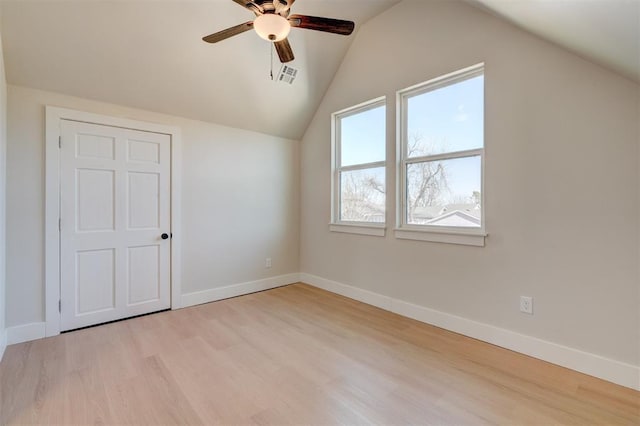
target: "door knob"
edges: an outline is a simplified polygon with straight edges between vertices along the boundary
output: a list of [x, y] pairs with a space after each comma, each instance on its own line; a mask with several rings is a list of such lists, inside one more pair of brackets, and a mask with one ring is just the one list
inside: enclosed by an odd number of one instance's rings
[[162, 239], [165, 240], [169, 238], [169, 235], [167, 233], [163, 233], [161, 236]]

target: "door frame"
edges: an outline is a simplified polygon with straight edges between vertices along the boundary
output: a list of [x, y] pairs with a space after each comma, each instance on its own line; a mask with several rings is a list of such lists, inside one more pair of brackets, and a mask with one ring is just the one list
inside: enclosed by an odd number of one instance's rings
[[182, 307], [181, 296], [181, 235], [180, 231], [181, 217], [181, 133], [179, 127], [146, 122], [56, 107], [47, 105], [45, 109], [45, 275], [45, 337], [60, 335], [61, 325], [61, 317], [59, 306], [61, 289], [60, 274], [60, 154], [61, 120], [67, 120], [169, 135], [171, 142], [171, 156], [170, 169], [171, 173], [170, 194], [171, 234], [172, 232], [170, 260], [171, 261], [170, 276], [171, 310]]

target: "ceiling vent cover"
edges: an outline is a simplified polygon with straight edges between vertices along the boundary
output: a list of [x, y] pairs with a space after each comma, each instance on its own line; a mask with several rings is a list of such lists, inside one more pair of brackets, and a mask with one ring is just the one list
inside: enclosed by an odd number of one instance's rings
[[287, 65], [283, 64], [279, 72], [277, 77], [277, 81], [292, 84], [297, 76], [298, 70]]

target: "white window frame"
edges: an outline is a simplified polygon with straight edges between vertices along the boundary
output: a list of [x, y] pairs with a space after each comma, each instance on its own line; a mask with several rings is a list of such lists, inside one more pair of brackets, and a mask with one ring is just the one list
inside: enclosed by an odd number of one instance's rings
[[[387, 139], [385, 130], [385, 160], [380, 161], [347, 166], [342, 166], [339, 164], [341, 157], [341, 120], [347, 117], [354, 115], [373, 109], [384, 106], [386, 112], [386, 97], [383, 96], [336, 112], [331, 115], [331, 124], [332, 142], [331, 157], [332, 173], [331, 222], [329, 226], [330, 231], [383, 237], [386, 231], [387, 207], [385, 200], [385, 220], [379, 223], [373, 222], [344, 221], [340, 220], [340, 176], [341, 172], [354, 171], [381, 167], [385, 169], [385, 188], [387, 179], [386, 142]], [[385, 128], [386, 130], [386, 115], [385, 113]]]
[[[444, 75], [397, 92], [397, 172], [397, 220], [395, 232], [395, 238], [478, 246], [484, 246], [487, 234], [485, 224], [485, 190], [484, 186], [485, 158], [485, 146], [483, 134], [483, 147], [471, 150], [449, 152], [426, 156], [407, 158], [408, 132], [408, 99], [444, 87], [452, 85], [484, 74], [484, 62], [476, 65]], [[408, 165], [422, 162], [466, 158], [480, 155], [481, 165], [481, 227], [461, 227], [407, 224], [407, 193], [406, 182]]]

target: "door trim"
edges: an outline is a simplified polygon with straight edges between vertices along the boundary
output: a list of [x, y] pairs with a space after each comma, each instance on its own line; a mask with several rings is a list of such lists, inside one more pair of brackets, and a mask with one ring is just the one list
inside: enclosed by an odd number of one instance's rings
[[61, 315], [58, 308], [60, 297], [60, 234], [59, 229], [60, 207], [60, 158], [59, 139], [61, 134], [60, 125], [61, 120], [69, 120], [169, 135], [171, 140], [171, 170], [170, 199], [172, 244], [170, 257], [171, 263], [170, 284], [171, 290], [171, 309], [182, 308], [181, 293], [181, 235], [180, 231], [181, 217], [181, 133], [179, 127], [152, 123], [56, 107], [45, 105], [45, 304], [45, 337], [59, 335]]

